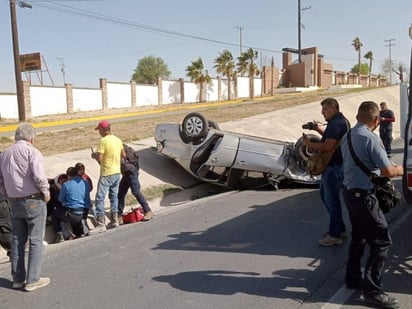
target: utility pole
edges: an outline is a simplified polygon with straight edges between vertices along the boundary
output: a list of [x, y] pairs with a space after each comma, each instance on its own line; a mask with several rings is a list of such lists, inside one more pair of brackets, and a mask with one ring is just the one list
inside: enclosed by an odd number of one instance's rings
[[65, 69], [64, 59], [61, 57], [57, 57], [57, 59], [59, 62], [59, 63], [63, 77], [63, 82], [64, 86], [66, 84], [65, 75], [65, 71], [64, 67]]
[[240, 45], [239, 43], [240, 49], [240, 57], [242, 53], [242, 32], [244, 28], [240, 26], [235, 26], [237, 27], [235, 28], [239, 30], [239, 39]]
[[16, 90], [18, 106], [19, 121], [26, 121], [26, 116], [24, 98], [22, 78], [21, 76], [20, 57], [18, 38], [17, 20], [16, 13], [16, 9], [15, 0], [10, 0], [10, 8], [11, 24], [12, 34], [13, 50], [14, 58], [15, 74]]
[[[11, 26], [12, 34], [13, 50], [15, 70], [15, 74], [16, 90], [18, 106], [19, 121], [26, 121], [26, 114], [25, 107], [23, 86], [21, 74], [20, 57], [17, 22], [16, 9], [16, 4], [15, 0], [10, 0], [10, 6]], [[23, 8], [32, 8], [31, 4], [27, 3], [23, 1], [19, 1], [19, 6]]]
[[301, 19], [301, 15], [302, 11], [312, 8], [309, 6], [310, 7], [301, 8], [301, 0], [298, 0], [298, 62], [301, 63], [301, 30], [302, 26]]
[[271, 93], [270, 91], [271, 95], [272, 97], [274, 94], [274, 84], [273, 86], [274, 80], [274, 59], [272, 55], [271, 66]]
[[390, 71], [390, 81], [389, 83], [391, 86], [392, 82], [392, 65], [391, 50], [391, 46], [393, 46], [396, 44], [392, 44], [392, 41], [396, 40], [392, 38], [393, 39], [388, 39], [383, 41], [387, 43], [388, 43], [388, 44], [384, 46], [389, 48], [389, 55]]

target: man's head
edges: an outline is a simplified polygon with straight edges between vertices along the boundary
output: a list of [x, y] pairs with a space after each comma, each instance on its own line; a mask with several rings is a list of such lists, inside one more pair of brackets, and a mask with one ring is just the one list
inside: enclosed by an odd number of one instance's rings
[[110, 133], [110, 125], [109, 121], [105, 120], [101, 121], [100, 121], [95, 129], [95, 130], [99, 130], [99, 134], [102, 136], [104, 136]]
[[321, 101], [322, 110], [321, 112], [325, 119], [327, 121], [331, 120], [339, 111], [339, 105], [336, 99], [332, 98], [327, 98]]
[[78, 176], [78, 175], [77, 171], [75, 167], [69, 167], [68, 169], [67, 167], [66, 174], [68, 178], [68, 179], [72, 179], [74, 177]]
[[85, 173], [85, 167], [83, 163], [79, 162], [77, 163], [76, 163], [74, 167], [76, 170], [78, 175], [81, 176]]
[[378, 104], [372, 101], [365, 101], [363, 102], [362, 102], [358, 109], [358, 112], [356, 117], [358, 122], [365, 124], [373, 131], [374, 130], [378, 127], [380, 119], [379, 112], [379, 108]]
[[382, 102], [378, 105], [380, 105], [380, 109], [383, 110], [387, 110], [388, 108], [386, 102]]
[[29, 142], [32, 143], [35, 137], [35, 132], [33, 127], [31, 124], [24, 122], [22, 123], [20, 123], [16, 129], [15, 134], [15, 139], [16, 141], [20, 140], [24, 140]]

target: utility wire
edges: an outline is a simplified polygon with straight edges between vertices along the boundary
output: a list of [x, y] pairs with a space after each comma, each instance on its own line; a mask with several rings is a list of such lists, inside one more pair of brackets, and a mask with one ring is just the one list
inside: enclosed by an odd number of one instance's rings
[[[211, 43], [230, 46], [236, 47], [240, 46], [236, 43], [232, 43], [203, 37], [164, 29], [148, 25], [135, 22], [121, 18], [109, 16], [104, 14], [98, 13], [85, 9], [81, 9], [60, 3], [55, 0], [48, 1], [45, 0], [41, 1], [26, 1], [32, 3], [36, 6], [46, 9], [57, 11], [70, 14], [92, 18], [111, 23], [117, 24], [121, 24], [132, 27], [137, 28], [144, 31], [151, 32], [155, 32], [190, 39], [203, 41]], [[247, 48], [251, 48], [256, 50], [269, 52], [274, 53], [282, 53], [281, 51], [262, 48], [257, 47], [245, 46]], [[74, 0], [77, 1], [83, 1], [81, 0]], [[49, 5], [51, 4], [55, 6]]]

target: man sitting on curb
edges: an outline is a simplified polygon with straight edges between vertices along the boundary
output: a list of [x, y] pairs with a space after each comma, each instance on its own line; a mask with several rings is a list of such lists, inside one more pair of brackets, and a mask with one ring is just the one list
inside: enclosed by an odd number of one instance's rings
[[88, 182], [80, 177], [76, 169], [73, 167], [67, 170], [68, 180], [62, 184], [58, 199], [64, 206], [56, 209], [53, 222], [53, 226], [56, 231], [56, 242], [60, 242], [64, 241], [64, 238], [61, 224], [64, 222], [70, 223], [74, 234], [79, 237], [86, 235], [88, 231], [84, 222], [84, 213], [88, 212], [90, 204], [90, 188]]
[[4, 248], [7, 252], [7, 256], [11, 257], [10, 256], [11, 247], [12, 239], [12, 229], [10, 217], [10, 208], [9, 204], [7, 200], [4, 196], [0, 194], [0, 246]]

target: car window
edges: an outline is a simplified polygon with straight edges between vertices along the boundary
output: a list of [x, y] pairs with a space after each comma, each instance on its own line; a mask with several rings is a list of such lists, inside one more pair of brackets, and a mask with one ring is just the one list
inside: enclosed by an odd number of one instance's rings
[[[404, 141], [405, 141], [404, 148], [404, 156], [403, 165], [404, 169], [403, 182], [403, 190], [405, 199], [408, 203], [412, 203], [412, 118], [412, 70], [412, 46], [411, 48], [411, 53], [409, 75], [409, 86], [407, 90], [407, 95], [408, 99], [407, 106], [408, 104], [407, 115], [407, 121], [405, 126]], [[412, 41], [412, 23], [409, 29], [409, 35]]]

